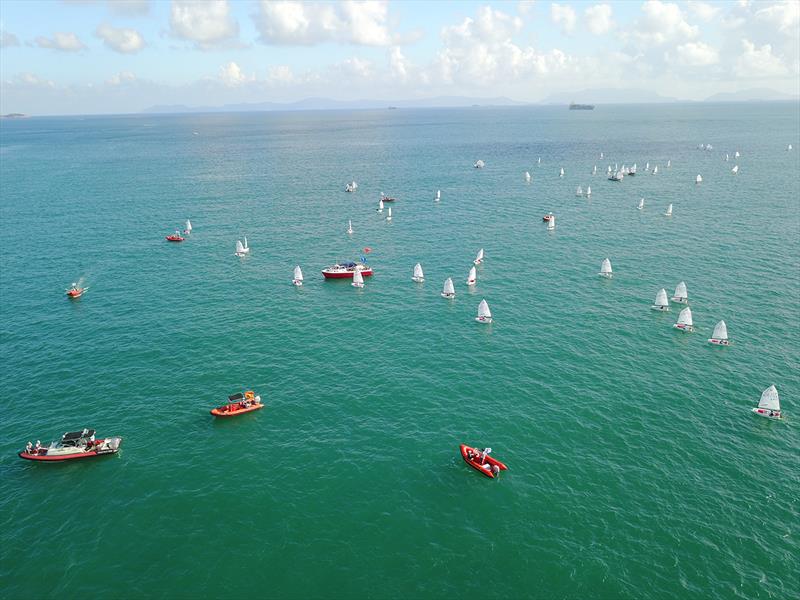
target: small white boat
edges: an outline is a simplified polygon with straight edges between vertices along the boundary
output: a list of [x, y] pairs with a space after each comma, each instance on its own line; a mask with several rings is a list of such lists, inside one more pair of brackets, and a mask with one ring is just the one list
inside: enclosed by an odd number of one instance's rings
[[455, 291], [453, 283], [452, 278], [447, 278], [444, 283], [443, 290], [440, 295], [444, 298], [451, 299], [455, 297]]
[[644, 198], [641, 198], [637, 206], [637, 209], [642, 210], [644, 207]]
[[782, 418], [778, 393], [775, 386], [772, 385], [762, 392], [758, 407], [751, 409], [756, 414], [768, 418], [777, 420]]
[[564, 177], [565, 173], [564, 168], [563, 170], [563, 166], [561, 169], [560, 167], [560, 172], [559, 176], [561, 177]]
[[658, 172], [658, 165], [655, 165], [653, 168], [652, 175], [656, 175]]
[[387, 221], [392, 221], [392, 208], [390, 207], [389, 206], [386, 218]]
[[466, 283], [469, 287], [476, 284], [476, 267], [473, 265], [470, 269]]
[[299, 265], [294, 268], [293, 279], [292, 283], [296, 286], [303, 286], [303, 274], [300, 266]]
[[628, 170], [628, 174], [634, 176], [636, 175], [637, 169], [637, 165], [635, 162], [634, 165]]
[[378, 207], [377, 212], [382, 213], [384, 209], [384, 204], [383, 199], [380, 199]]
[[734, 156], [735, 158], [739, 158], [740, 156], [740, 155], [739, 151], [735, 151]]
[[484, 298], [480, 303], [478, 309], [478, 314], [475, 320], [481, 323], [492, 323], [492, 316], [488, 304]]
[[353, 234], [352, 222], [350, 219], [348, 222], [348, 226], [347, 233], [349, 234]]
[[364, 288], [364, 281], [363, 276], [361, 270], [357, 269], [353, 273], [351, 286], [358, 288]]
[[650, 165], [649, 160], [647, 163], [646, 161], [645, 171], [649, 171], [650, 169]]
[[576, 190], [576, 196], [578, 197], [582, 197], [583, 195], [583, 190], [582, 186], [578, 186]]
[[184, 233], [188, 235], [190, 235], [192, 231], [192, 225], [189, 219], [187, 219], [185, 225], [185, 229]]
[[701, 175], [699, 173], [696, 177], [696, 181], [695, 179], [696, 184], [698, 184], [702, 183], [703, 180]]
[[673, 204], [669, 204], [669, 205], [666, 212], [663, 214], [666, 216], [671, 217], [673, 212]]
[[246, 236], [244, 238], [244, 243], [238, 239], [236, 243], [236, 248], [235, 255], [239, 257], [243, 257], [249, 254], [250, 248], [249, 248]]
[[674, 302], [678, 303], [687, 304], [688, 302], [688, 294], [687, 287], [685, 282], [682, 281], [677, 284], [673, 297], [670, 299]]
[[537, 165], [540, 165], [541, 163], [541, 157], [538, 157], [537, 160]]
[[591, 195], [592, 193], [591, 188], [590, 186], [587, 186], [586, 193], [585, 192], [586, 197], [592, 196]]
[[482, 247], [478, 252], [474, 261], [472, 262], [476, 265], [478, 265], [482, 263], [484, 259], [484, 250]]
[[615, 171], [608, 179], [611, 181], [615, 181], [618, 182], [623, 180], [624, 178], [624, 174], [621, 170], [617, 170], [619, 171]]
[[716, 325], [712, 334], [712, 338], [708, 338], [708, 342], [715, 345], [726, 346], [730, 345], [730, 341], [728, 337], [727, 327], [725, 321], [721, 319]]
[[554, 230], [555, 228], [555, 223], [556, 219], [555, 215], [551, 215], [547, 222], [547, 230]]
[[525, 171], [524, 176], [525, 181], [529, 183], [531, 180], [531, 176], [529, 172], [527, 171]]
[[485, 166], [485, 162], [482, 160], [477, 160], [474, 164], [474, 168], [480, 169], [484, 167]]
[[601, 150], [599, 157], [601, 159], [605, 158], [604, 157], [604, 154]]
[[424, 275], [423, 270], [420, 263], [418, 263], [414, 266], [412, 280], [417, 283], [421, 283], [424, 282]]
[[654, 310], [665, 311], [665, 312], [670, 310], [666, 290], [662, 288], [658, 292], [655, 299], [654, 304], [650, 307]]
[[596, 175], [597, 173], [597, 165], [594, 165], [592, 172], [592, 175]]
[[734, 175], [738, 173], [739, 168], [738, 165], [735, 165], [731, 171]]
[[605, 258], [602, 262], [601, 266], [601, 270], [599, 273], [600, 276], [608, 278], [612, 278], [613, 274], [611, 262], [609, 258]]
[[612, 169], [610, 165], [608, 165], [606, 174], [609, 176], [612, 174]]
[[726, 162], [729, 161], [729, 154], [727, 153], [726, 152], [725, 159]]
[[691, 308], [687, 306], [679, 314], [677, 322], [673, 327], [684, 332], [692, 332], [694, 331], [692, 315]]
[[439, 190], [438, 189], [435, 195], [435, 201], [440, 201], [441, 197], [441, 191]]
[[351, 183], [346, 184], [345, 189], [346, 192], [354, 192], [358, 189], [358, 185], [355, 181], [349, 182]]
[[793, 148], [792, 144], [788, 144], [787, 149], [787, 151], [791, 151]]
[[671, 168], [671, 159], [668, 159], [666, 166], [667, 168]]

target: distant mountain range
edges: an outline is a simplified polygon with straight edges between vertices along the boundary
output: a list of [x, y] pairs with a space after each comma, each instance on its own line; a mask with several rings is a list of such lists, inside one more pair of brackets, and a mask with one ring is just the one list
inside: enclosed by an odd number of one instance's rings
[[349, 101], [335, 100], [327, 98], [307, 98], [299, 101], [286, 103], [270, 102], [230, 104], [217, 106], [156, 105], [148, 108], [141, 112], [152, 114], [162, 113], [252, 112], [279, 111], [324, 110], [338, 110], [405, 108], [466, 107], [473, 106], [516, 106], [525, 105], [529, 103], [515, 101], [505, 97], [485, 98], [479, 98], [455, 96], [443, 96], [426, 99], [390, 101], [363, 99]]
[[[450, 108], [484, 106], [568, 105], [572, 102], [598, 105], [609, 104], [641, 104], [691, 102], [673, 97], [665, 96], [651, 90], [607, 88], [555, 93], [536, 103], [515, 101], [506, 97], [481, 98], [457, 96], [442, 96], [430, 98], [409, 100], [385, 100], [363, 99], [347, 101], [318, 97], [314, 97], [292, 102], [266, 102], [227, 104], [219, 106], [156, 105], [141, 111], [150, 114], [201, 113], [325, 110], [342, 110], [408, 108]], [[800, 97], [767, 89], [750, 89], [737, 92], [714, 94], [703, 101], [707, 102], [735, 102], [800, 100]]]

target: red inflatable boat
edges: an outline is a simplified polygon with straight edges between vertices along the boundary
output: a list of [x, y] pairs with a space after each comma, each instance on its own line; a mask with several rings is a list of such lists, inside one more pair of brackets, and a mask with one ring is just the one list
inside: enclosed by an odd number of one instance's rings
[[229, 404], [214, 408], [209, 412], [216, 417], [231, 417], [255, 411], [265, 407], [261, 402], [260, 396], [256, 396], [253, 391], [248, 391], [243, 394], [239, 393], [229, 397]]
[[[499, 476], [499, 472], [509, 469], [505, 464], [491, 457], [487, 452], [461, 444], [460, 449], [462, 457], [467, 464], [487, 477], [492, 478]], [[492, 449], [485, 449], [490, 452]]]

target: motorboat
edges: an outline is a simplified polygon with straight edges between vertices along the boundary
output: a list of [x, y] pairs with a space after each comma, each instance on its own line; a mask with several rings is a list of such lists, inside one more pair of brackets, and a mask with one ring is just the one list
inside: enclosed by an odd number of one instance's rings
[[397, 200], [395, 197], [388, 196], [381, 192], [381, 199], [384, 203], [389, 202], [389, 203], [394, 202]]
[[102, 439], [95, 439], [95, 429], [85, 428], [79, 431], [64, 433], [60, 441], [54, 441], [48, 446], [42, 446], [38, 440], [35, 444], [28, 442], [25, 449], [17, 455], [24, 459], [37, 461], [50, 462], [72, 460], [118, 453], [123, 437], [110, 437]]
[[185, 240], [185, 238], [180, 234], [179, 230], [175, 230], [173, 234], [166, 236], [166, 240], [170, 242], [181, 242]]
[[217, 417], [231, 417], [255, 411], [264, 407], [260, 397], [252, 391], [246, 391], [243, 393], [239, 393], [229, 396], [228, 403], [219, 407], [211, 409], [210, 413]]
[[72, 283], [71, 287], [66, 290], [66, 296], [72, 299], [76, 299], [82, 296], [85, 291], [88, 290], [88, 286], [86, 287], [79, 287], [77, 283]]
[[349, 262], [337, 263], [322, 270], [323, 276], [327, 279], [348, 278], [352, 279], [356, 270], [360, 271], [362, 277], [367, 277], [373, 274], [372, 268], [363, 262], [359, 262], [347, 261]]
[[460, 452], [465, 462], [474, 469], [481, 473], [488, 478], [495, 478], [499, 476], [500, 471], [505, 471], [509, 469], [504, 463], [489, 456], [492, 448], [487, 448], [481, 450], [462, 444], [460, 446]]

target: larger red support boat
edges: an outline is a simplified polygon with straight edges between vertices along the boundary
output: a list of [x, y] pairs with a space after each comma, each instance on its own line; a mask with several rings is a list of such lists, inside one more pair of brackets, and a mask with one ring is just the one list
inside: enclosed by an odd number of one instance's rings
[[322, 270], [322, 274], [326, 279], [331, 278], [348, 278], [352, 279], [353, 275], [356, 270], [360, 271], [362, 276], [365, 277], [372, 276], [373, 272], [370, 266], [361, 262], [345, 262], [343, 263], [338, 263]]
[[467, 464], [487, 477], [492, 478], [499, 476], [499, 472], [509, 469], [505, 464], [489, 456], [490, 448], [479, 450], [461, 443], [460, 450], [462, 457]]

